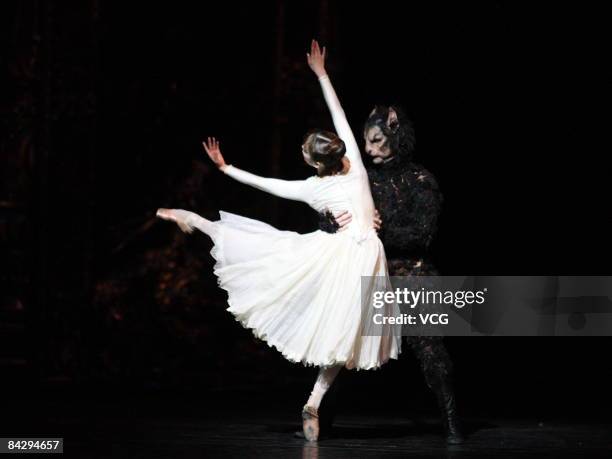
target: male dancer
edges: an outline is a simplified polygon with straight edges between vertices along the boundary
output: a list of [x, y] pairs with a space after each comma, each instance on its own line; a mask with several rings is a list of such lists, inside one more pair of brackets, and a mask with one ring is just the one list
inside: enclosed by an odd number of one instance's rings
[[[442, 197], [434, 176], [420, 165], [413, 161], [415, 139], [412, 124], [397, 107], [377, 106], [370, 114], [364, 126], [365, 151], [372, 159], [368, 172], [373, 198], [380, 215], [375, 224], [386, 251], [390, 276], [433, 276], [438, 274], [427, 253], [436, 230], [442, 202]], [[458, 423], [452, 379], [452, 364], [441, 336], [407, 336], [407, 342], [419, 360], [427, 385], [435, 394], [441, 411], [448, 444], [458, 444], [464, 442]], [[320, 215], [320, 229], [329, 232], [341, 231], [351, 220], [351, 215], [346, 212], [334, 219], [330, 213]]]

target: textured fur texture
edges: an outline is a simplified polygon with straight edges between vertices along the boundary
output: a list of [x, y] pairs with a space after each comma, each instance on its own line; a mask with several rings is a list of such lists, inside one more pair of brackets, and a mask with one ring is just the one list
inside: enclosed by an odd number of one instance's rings
[[[443, 199], [435, 177], [429, 171], [413, 161], [415, 141], [413, 126], [405, 117], [400, 109], [393, 107], [393, 111], [397, 114], [397, 122], [389, 122], [389, 107], [378, 106], [373, 110], [365, 124], [366, 130], [375, 125], [379, 127], [386, 137], [384, 142], [391, 150], [391, 157], [381, 164], [369, 164], [368, 172], [374, 203], [380, 214], [382, 225], [379, 236], [384, 244], [390, 276], [408, 276], [415, 275], [426, 276], [439, 275], [427, 254], [436, 232]], [[463, 441], [458, 427], [452, 378], [453, 368], [452, 362], [441, 337], [409, 336], [406, 341], [419, 361], [426, 383], [436, 396], [441, 412], [449, 443]], [[334, 233], [339, 227], [331, 214], [320, 214], [320, 230]]]

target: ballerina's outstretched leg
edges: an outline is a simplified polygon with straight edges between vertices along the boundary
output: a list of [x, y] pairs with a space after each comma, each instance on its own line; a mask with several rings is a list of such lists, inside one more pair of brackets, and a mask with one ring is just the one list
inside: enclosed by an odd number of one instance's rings
[[193, 232], [193, 228], [196, 228], [208, 235], [212, 237], [217, 229], [214, 224], [210, 221], [193, 212], [181, 209], [169, 209], [161, 208], [157, 210], [156, 215], [162, 219], [175, 222], [183, 232], [189, 234]]

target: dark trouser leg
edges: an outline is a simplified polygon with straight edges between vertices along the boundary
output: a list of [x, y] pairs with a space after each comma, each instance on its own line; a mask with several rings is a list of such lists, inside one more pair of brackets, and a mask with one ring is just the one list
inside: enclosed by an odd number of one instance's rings
[[407, 341], [413, 350], [420, 363], [425, 379], [427, 385], [434, 393], [441, 411], [442, 419], [447, 437], [447, 443], [452, 444], [458, 444], [463, 442], [463, 437], [460, 431], [457, 414], [452, 378], [453, 366], [447, 351], [444, 345], [442, 337], [424, 337], [412, 336], [407, 338]]
[[338, 375], [338, 376], [326, 394], [322, 402], [319, 410], [320, 416], [320, 428], [322, 437], [331, 435], [331, 432], [338, 408], [339, 391], [342, 384], [342, 375]]

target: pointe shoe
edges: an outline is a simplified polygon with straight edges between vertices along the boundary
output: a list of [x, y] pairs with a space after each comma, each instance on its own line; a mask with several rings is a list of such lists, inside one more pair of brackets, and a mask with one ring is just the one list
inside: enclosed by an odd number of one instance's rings
[[191, 234], [193, 231], [193, 227], [187, 222], [180, 218], [180, 216], [171, 209], [159, 208], [156, 213], [157, 216], [165, 220], [174, 221], [184, 233]]
[[305, 405], [302, 412], [303, 426], [303, 431], [305, 439], [309, 441], [317, 441], [319, 436], [319, 418], [317, 410], [318, 409]]

